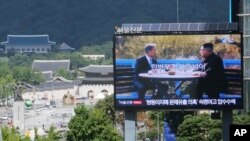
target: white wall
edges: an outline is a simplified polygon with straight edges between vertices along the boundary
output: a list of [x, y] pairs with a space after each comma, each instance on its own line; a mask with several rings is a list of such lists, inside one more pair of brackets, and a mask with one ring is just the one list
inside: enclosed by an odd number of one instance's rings
[[75, 96], [75, 90], [76, 92], [75, 88], [72, 89], [65, 89], [55, 90], [51, 91], [53, 90], [41, 91], [31, 92], [27, 92], [22, 95], [23, 99], [29, 99], [31, 100], [36, 99], [34, 100], [39, 99], [41, 99], [47, 95], [48, 96], [48, 100], [53, 100], [51, 99], [58, 100], [62, 100], [64, 95], [68, 93], [68, 90], [70, 94], [74, 96]]
[[[6, 45], [5, 53], [7, 53], [7, 49], [11, 49], [11, 48], [15, 49], [19, 48], [20, 50], [21, 51], [14, 50], [17, 52], [22, 52], [20, 53], [26, 52], [33, 52], [32, 49], [35, 49], [35, 53], [48, 53], [47, 49], [50, 49], [51, 51], [51, 46], [49, 45], [38, 45], [28, 46], [30, 45], [26, 46], [19, 46], [21, 45], [16, 46], [12, 46]], [[26, 51], [22, 51], [23, 47], [25, 50]], [[46, 50], [42, 51], [42, 48]], [[37, 49], [40, 49], [40, 51], [37, 51]], [[28, 51], [27, 50], [27, 49], [31, 49]]]
[[100, 59], [105, 58], [105, 55], [82, 55], [82, 57], [94, 60], [96, 60]]
[[[94, 97], [94, 99], [97, 94], [101, 93], [102, 90], [107, 90], [109, 95], [114, 93], [114, 89], [113, 85], [109, 84], [110, 85], [98, 85], [94, 84], [96, 85], [83, 85], [79, 87], [79, 96], [76, 96], [77, 85], [73, 87], [75, 88], [67, 89], [54, 90], [42, 91], [30, 92], [26, 92], [22, 95], [23, 99], [31, 99], [29, 100], [38, 99], [42, 99], [46, 95], [48, 96], [48, 100], [53, 100], [51, 99], [58, 100], [62, 100], [64, 95], [68, 93], [68, 90], [70, 94], [77, 97], [88, 97], [87, 93], [91, 90], [93, 91]], [[53, 99], [52, 97], [53, 95]]]
[[113, 85], [109, 84], [110, 85], [101, 85], [94, 84], [90, 85], [82, 85], [79, 89], [79, 96], [82, 97], [88, 97], [88, 92], [92, 90], [94, 95], [94, 99], [96, 95], [100, 93], [101, 93], [102, 90], [107, 90], [109, 95], [114, 93], [114, 89]]

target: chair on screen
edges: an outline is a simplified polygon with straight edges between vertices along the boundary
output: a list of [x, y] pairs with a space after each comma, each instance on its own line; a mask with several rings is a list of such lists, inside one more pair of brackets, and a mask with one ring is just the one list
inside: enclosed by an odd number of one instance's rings
[[137, 99], [138, 97], [138, 95], [132, 82], [134, 82], [133, 81], [135, 77], [134, 70], [135, 69], [130, 66], [117, 66], [116, 68], [115, 85], [116, 98], [119, 99]]
[[243, 88], [242, 80], [243, 76], [242, 78], [242, 71], [239, 69], [225, 69], [225, 88], [220, 94], [220, 98], [227, 98], [231, 99], [230, 98], [234, 99], [234, 98], [236, 99], [241, 98], [242, 92], [242, 86]]

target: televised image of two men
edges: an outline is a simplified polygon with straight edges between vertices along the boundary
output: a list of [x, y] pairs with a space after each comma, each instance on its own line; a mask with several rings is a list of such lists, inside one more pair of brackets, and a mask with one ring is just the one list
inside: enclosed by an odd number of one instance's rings
[[[204, 67], [199, 68], [193, 71], [199, 72], [195, 80], [196, 80], [195, 91], [191, 94], [193, 98], [201, 99], [204, 94], [208, 96], [209, 99], [214, 99], [219, 98], [219, 94], [225, 86], [224, 81], [225, 78], [222, 58], [214, 53], [214, 47], [212, 43], [206, 43], [200, 46], [199, 52], [201, 59], [201, 63]], [[151, 90], [152, 99], [161, 99], [178, 98], [176, 95], [175, 90], [171, 90], [171, 89], [168, 83], [162, 83], [163, 79], [154, 79], [152, 75], [152, 77], [141, 77], [140, 74], [151, 74], [153, 70], [152, 66], [158, 64], [156, 57], [157, 55], [157, 48], [156, 44], [147, 44], [143, 47], [145, 52], [144, 55], [136, 59], [135, 68], [135, 72], [136, 76], [133, 82], [134, 85], [138, 94], [138, 99], [144, 99], [147, 92]], [[168, 69], [163, 70], [166, 72], [172, 71]], [[178, 74], [172, 74], [177, 76], [178, 79]]]

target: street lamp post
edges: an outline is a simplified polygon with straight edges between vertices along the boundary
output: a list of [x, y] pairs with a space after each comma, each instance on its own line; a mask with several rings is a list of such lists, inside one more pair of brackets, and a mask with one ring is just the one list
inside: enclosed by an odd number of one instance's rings
[[17, 101], [22, 101], [23, 100], [22, 97], [22, 92], [25, 87], [24, 85], [26, 84], [23, 83], [17, 83], [17, 84], [14, 88], [15, 91], [14, 96], [14, 100]]
[[23, 91], [26, 87], [26, 83], [24, 82], [19, 82], [21, 83], [17, 83], [14, 87], [14, 95], [13, 112], [13, 125], [17, 127], [19, 127], [19, 131], [22, 132], [20, 131], [25, 131], [25, 125], [24, 108], [24, 102], [22, 97], [22, 93]]
[[62, 114], [63, 118], [63, 124], [65, 121], [66, 113], [64, 113]]
[[2, 131], [0, 127], [0, 141], [2, 141]]
[[52, 82], [52, 100], [54, 100], [53, 89], [53, 79]]
[[160, 140], [160, 133], [159, 120], [159, 110], [157, 116], [158, 114], [158, 141]]
[[147, 137], [147, 127], [146, 120], [144, 120], [144, 131], [145, 129], [144, 134], [146, 140]]

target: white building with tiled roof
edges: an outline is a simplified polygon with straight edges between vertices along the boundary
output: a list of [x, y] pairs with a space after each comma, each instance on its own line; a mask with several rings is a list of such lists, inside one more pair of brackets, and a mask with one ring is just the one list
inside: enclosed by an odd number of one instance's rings
[[75, 50], [76, 49], [69, 46], [69, 45], [64, 42], [59, 46], [59, 49], [57, 49], [61, 52], [70, 52]]
[[70, 69], [70, 60], [34, 60], [32, 66], [32, 70], [37, 70], [41, 72], [46, 82], [47, 81], [51, 81], [53, 79], [53, 75], [60, 70], [62, 70], [62, 69], [66, 71], [69, 71]]
[[87, 59], [92, 60], [105, 59], [105, 55], [101, 54], [94, 54], [90, 55], [82, 55], [82, 57]]
[[38, 70], [42, 72], [47, 71], [52, 71], [54, 73], [60, 70], [61, 69], [65, 69], [63, 70], [69, 71], [70, 64], [70, 60], [34, 60], [32, 65], [32, 69]]
[[83, 73], [84, 77], [82, 78], [82, 82], [80, 87], [79, 88], [79, 97], [86, 97], [91, 98], [89, 97], [97, 98], [101, 95], [109, 95], [114, 93], [113, 80], [114, 82], [113, 75], [113, 66], [111, 65], [90, 65], [88, 66], [83, 68], [79, 68], [79, 71]]

